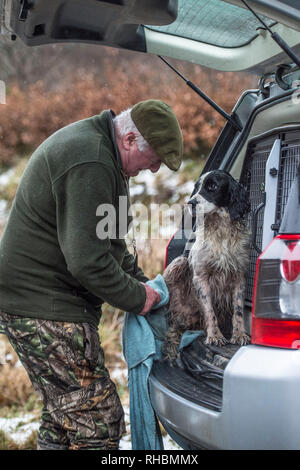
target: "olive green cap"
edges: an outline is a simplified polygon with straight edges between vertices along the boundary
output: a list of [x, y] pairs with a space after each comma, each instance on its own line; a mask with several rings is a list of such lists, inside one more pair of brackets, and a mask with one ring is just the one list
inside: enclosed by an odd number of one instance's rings
[[148, 100], [137, 103], [131, 110], [131, 116], [134, 123], [140, 133], [161, 159], [170, 169], [175, 171], [179, 169], [182, 160], [183, 152], [183, 146], [182, 135], [180, 127], [176, 117], [171, 107], [163, 101], [157, 100]]

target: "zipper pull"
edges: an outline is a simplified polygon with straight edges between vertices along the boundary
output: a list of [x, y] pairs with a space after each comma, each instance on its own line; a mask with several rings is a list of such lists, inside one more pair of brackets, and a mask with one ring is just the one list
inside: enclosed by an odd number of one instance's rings
[[136, 253], [134, 258], [133, 273], [134, 277], [136, 275], [138, 266], [138, 254]]
[[133, 238], [132, 245], [133, 245], [134, 255], [133, 273], [133, 275], [134, 277], [137, 272], [138, 264], [138, 255], [136, 247], [136, 242], [135, 238]]

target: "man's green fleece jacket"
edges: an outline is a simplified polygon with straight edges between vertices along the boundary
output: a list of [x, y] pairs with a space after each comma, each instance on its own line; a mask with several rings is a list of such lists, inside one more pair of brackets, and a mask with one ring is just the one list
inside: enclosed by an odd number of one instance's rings
[[116, 148], [111, 131], [111, 112], [105, 110], [100, 114], [71, 124], [57, 131], [43, 142], [32, 155], [21, 179], [6, 227], [0, 241], [0, 309], [10, 314], [49, 320], [73, 322], [87, 322], [97, 325], [101, 315], [101, 304], [105, 301], [115, 307], [138, 314], [144, 307], [146, 296], [145, 287], [138, 281], [148, 281], [140, 268], [133, 278], [133, 256], [128, 252], [124, 238], [98, 238], [96, 231], [97, 225], [102, 219], [97, 214], [97, 208], [102, 204], [111, 204], [116, 210], [116, 230], [118, 235], [119, 205], [119, 196], [127, 196], [126, 183], [116, 156]]

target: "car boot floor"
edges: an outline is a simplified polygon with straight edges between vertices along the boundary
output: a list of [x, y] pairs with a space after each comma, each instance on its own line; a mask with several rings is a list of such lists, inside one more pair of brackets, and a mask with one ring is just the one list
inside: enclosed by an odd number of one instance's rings
[[166, 388], [176, 394], [192, 402], [215, 411], [221, 411], [222, 407], [223, 377], [225, 367], [236, 352], [240, 346], [229, 344], [229, 343], [222, 347], [204, 344], [203, 339], [199, 338], [182, 350], [178, 359], [174, 362], [166, 360], [155, 361], [152, 368], [152, 375]]

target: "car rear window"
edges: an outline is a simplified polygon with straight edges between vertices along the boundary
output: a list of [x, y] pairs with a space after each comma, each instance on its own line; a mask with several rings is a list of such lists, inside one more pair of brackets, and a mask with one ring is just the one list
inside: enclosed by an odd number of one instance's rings
[[[178, 17], [173, 23], [167, 26], [145, 26], [149, 29], [217, 46], [231, 48], [243, 46], [252, 41], [258, 34], [257, 28], [261, 28], [261, 25], [251, 12], [242, 8], [226, 3], [221, 0], [179, 0]], [[260, 15], [269, 27], [277, 23], [275, 21], [264, 16]]]

